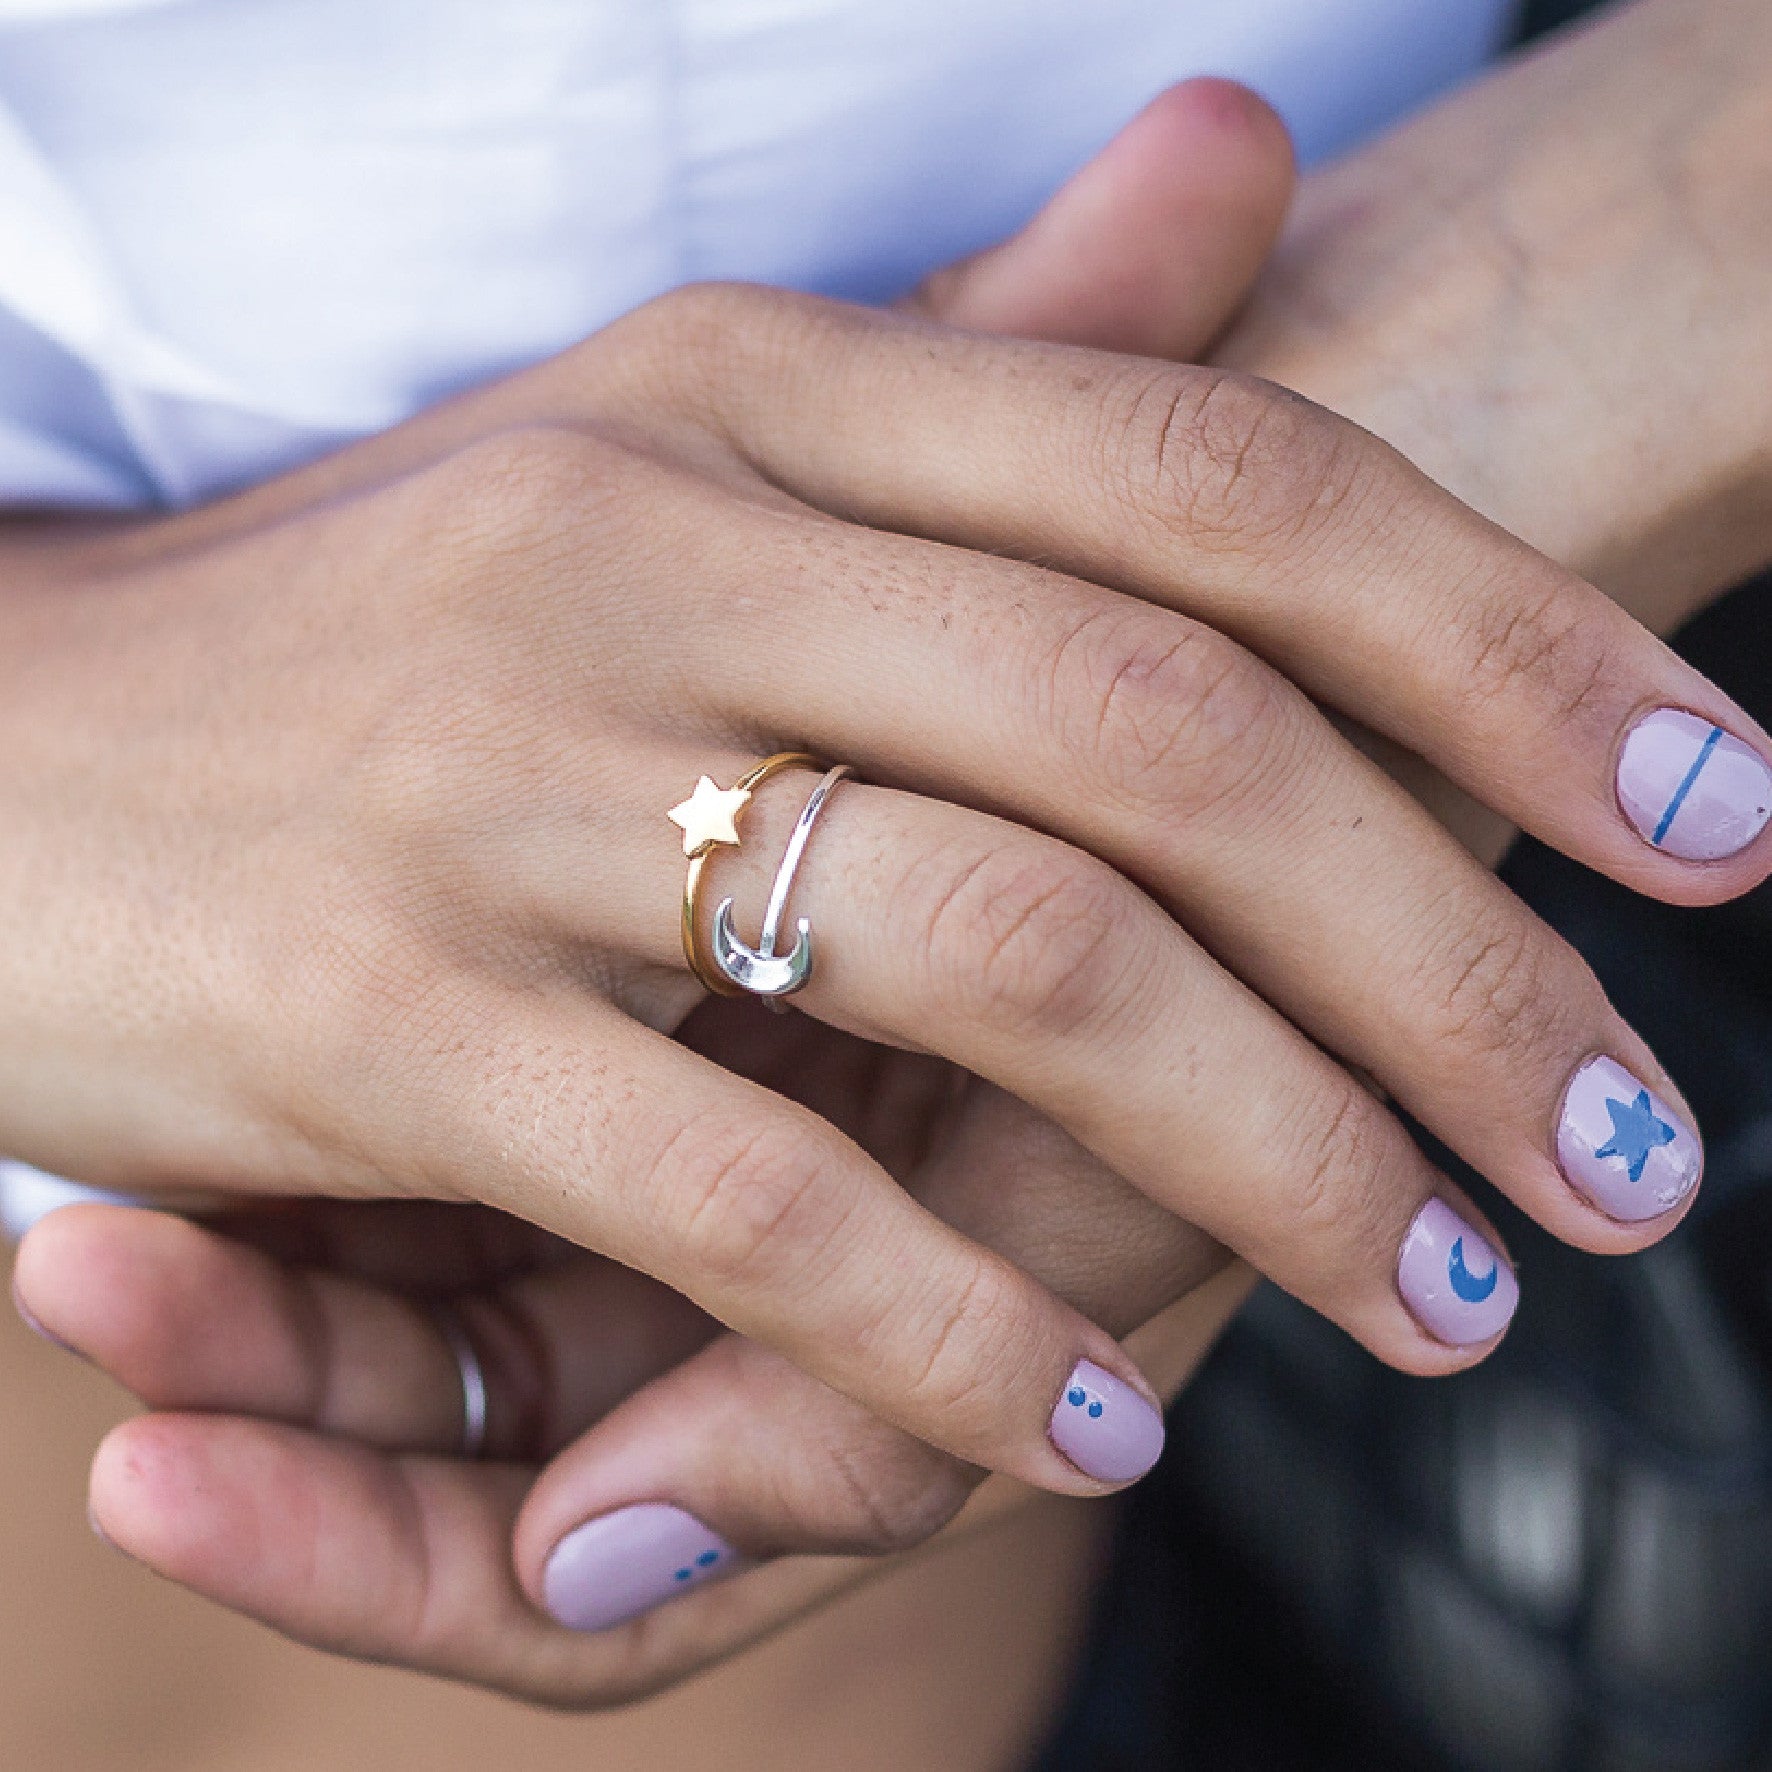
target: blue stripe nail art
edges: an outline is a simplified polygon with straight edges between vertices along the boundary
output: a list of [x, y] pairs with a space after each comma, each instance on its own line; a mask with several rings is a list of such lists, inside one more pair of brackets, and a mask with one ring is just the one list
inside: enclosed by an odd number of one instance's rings
[[1660, 846], [1723, 735], [1722, 728], [1713, 726], [1689, 769], [1667, 805], [1651, 839], [1653, 845]]

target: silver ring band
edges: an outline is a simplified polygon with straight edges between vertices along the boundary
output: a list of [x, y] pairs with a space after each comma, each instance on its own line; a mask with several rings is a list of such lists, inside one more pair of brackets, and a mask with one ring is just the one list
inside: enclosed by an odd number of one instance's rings
[[438, 1328], [456, 1361], [461, 1382], [463, 1415], [460, 1456], [469, 1460], [481, 1458], [486, 1443], [488, 1414], [488, 1394], [484, 1367], [459, 1315], [452, 1306], [441, 1300], [432, 1300], [431, 1309]]
[[826, 771], [810, 794], [792, 830], [771, 889], [758, 946], [752, 949], [738, 938], [732, 924], [733, 898], [722, 899], [715, 916], [712, 945], [713, 962], [723, 976], [741, 991], [763, 999], [772, 1008], [782, 1008], [779, 1000], [803, 988], [812, 975], [813, 958], [811, 922], [803, 916], [795, 921], [795, 946], [785, 955], [777, 955], [776, 947], [789, 893], [814, 826], [836, 785], [852, 773], [849, 765], [839, 764]]

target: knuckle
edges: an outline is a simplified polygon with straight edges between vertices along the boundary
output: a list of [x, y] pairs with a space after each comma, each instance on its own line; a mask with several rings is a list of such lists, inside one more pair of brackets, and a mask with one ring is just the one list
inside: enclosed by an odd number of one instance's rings
[[394, 1640], [410, 1645], [421, 1663], [448, 1665], [472, 1652], [464, 1638], [472, 1634], [445, 1574], [452, 1562], [446, 1547], [437, 1542], [436, 1508], [427, 1504], [427, 1477], [396, 1460], [377, 1460], [368, 1478], [377, 1488], [376, 1500], [398, 1554], [387, 1561], [382, 1592], [376, 1594], [371, 1615], [385, 1622]]
[[795, 1120], [737, 1129], [703, 1121], [674, 1137], [652, 1169], [646, 1193], [670, 1201], [675, 1239], [687, 1248], [697, 1274], [723, 1287], [764, 1289], [790, 1273], [802, 1279], [818, 1253], [838, 1234], [844, 1212], [841, 1189], [830, 1185], [829, 1154], [814, 1135]]
[[1604, 690], [1616, 675], [1614, 610], [1595, 606], [1601, 594], [1560, 582], [1522, 589], [1513, 573], [1500, 591], [1489, 577], [1467, 601], [1459, 626], [1462, 644], [1455, 649], [1464, 690], [1475, 702], [1518, 710], [1524, 697], [1534, 705], [1534, 719], [1558, 726], [1578, 725], [1603, 712]]
[[840, 1553], [884, 1556], [910, 1550], [927, 1541], [953, 1518], [974, 1486], [974, 1477], [953, 1459], [887, 1429], [859, 1444], [840, 1440], [827, 1448], [828, 1460], [819, 1467], [834, 1488], [829, 1550]]
[[1391, 1169], [1393, 1154], [1382, 1109], [1349, 1079], [1342, 1079], [1333, 1101], [1311, 1100], [1300, 1119], [1300, 1156], [1292, 1165], [1291, 1231], [1300, 1246], [1311, 1251], [1313, 1260], [1334, 1264], [1339, 1252], [1364, 1252], [1375, 1241], [1380, 1229], [1376, 1203], [1381, 1193], [1372, 1180]]
[[[1345, 1092], [1313, 1123], [1301, 1159], [1292, 1166], [1295, 1179], [1292, 1211], [1295, 1227], [1317, 1247], [1325, 1232], [1340, 1235], [1347, 1230], [1348, 1208], [1347, 1179], [1359, 1160], [1362, 1115], [1351, 1092]], [[1326, 1239], [1320, 1246], [1333, 1247]]]
[[1518, 919], [1477, 933], [1463, 930], [1428, 958], [1424, 992], [1433, 1014], [1437, 1040], [1466, 1059], [1505, 1060], [1525, 1072], [1546, 1064], [1558, 1065], [1576, 1032], [1572, 1024], [1577, 1014], [1589, 1012], [1599, 988], [1579, 958], [1556, 939]]
[[907, 1406], [928, 1432], [939, 1438], [971, 1438], [971, 1431], [1000, 1417], [1004, 1398], [1012, 1388], [1017, 1351], [1028, 1346], [1036, 1333], [1025, 1301], [1006, 1266], [980, 1250], [957, 1285], [947, 1284], [931, 1299], [917, 1328], [918, 1354], [901, 1390]]
[[608, 508], [625, 482], [630, 453], [594, 435], [556, 426], [537, 425], [513, 428], [476, 440], [459, 450], [427, 475], [432, 532], [450, 558], [503, 557], [534, 548], [538, 539], [559, 532], [568, 516], [576, 522]]
[[686, 282], [651, 298], [630, 313], [621, 324], [644, 329], [675, 349], [694, 351], [730, 338], [734, 328], [751, 320], [766, 300], [765, 292], [754, 285], [731, 281], [703, 280]]
[[741, 282], [702, 281], [683, 284], [652, 298], [585, 343], [596, 355], [595, 383], [600, 400], [651, 427], [666, 413], [702, 426], [714, 419], [724, 403], [720, 391], [733, 383], [735, 367], [758, 352], [765, 363], [775, 340], [812, 306], [812, 298]]
[[1155, 373], [1135, 390], [1123, 428], [1122, 481], [1135, 509], [1168, 528], [1180, 528], [1194, 545], [1239, 550], [1255, 545], [1270, 549], [1304, 542], [1358, 497], [1368, 483], [1367, 464], [1377, 447], [1359, 448], [1363, 434], [1300, 396], [1253, 377], [1229, 372], [1182, 369]]
[[1092, 1024], [1107, 1008], [1114, 980], [1124, 972], [1126, 948], [1130, 945], [1129, 888], [1102, 863], [1053, 841], [1017, 839], [984, 853], [947, 885], [927, 913], [922, 945], [935, 996], [975, 1025], [1014, 1031], [1019, 1037], [1063, 1038]]
[[1103, 791], [1122, 804], [1148, 810], [1159, 806], [1165, 819], [1205, 813], [1227, 800], [1241, 801], [1252, 784], [1269, 778], [1276, 751], [1298, 732], [1292, 701], [1281, 679], [1237, 644], [1203, 623], [1113, 611], [1095, 612], [1062, 641], [1051, 674], [1053, 712], [1073, 754], [1083, 757]]
[[1527, 943], [1518, 930], [1493, 931], [1460, 943], [1438, 960], [1439, 976], [1429, 996], [1443, 1034], [1465, 1051], [1504, 1051], [1515, 1039], [1517, 1025], [1537, 996], [1539, 985]]

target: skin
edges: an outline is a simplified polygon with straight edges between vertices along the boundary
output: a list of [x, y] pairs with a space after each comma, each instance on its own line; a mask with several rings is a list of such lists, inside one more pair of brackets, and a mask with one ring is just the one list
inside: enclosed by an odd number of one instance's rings
[[[679, 1611], [679, 1613], [688, 1613], [692, 1610], [688, 1605], [684, 1605], [684, 1607], [675, 1607], [674, 1611]], [[1640, 18], [1644, 14], [1636, 14]], [[1652, 11], [1652, 9], [1646, 9], [1646, 11]], [[715, 1597], [710, 1596], [709, 1599], [710, 1600]], [[702, 1604], [702, 1602], [696, 1602], [696, 1604]]]
[[1217, 360], [1271, 374], [1377, 431], [1474, 506], [1596, 582], [1660, 633], [1763, 566], [1772, 551], [1772, 419], [1765, 390], [1772, 365], [1772, 321], [1765, 298], [1772, 248], [1764, 195], [1772, 162], [1772, 17], [1752, 0], [1645, 1], [1611, 7], [1304, 184], [1279, 250]]

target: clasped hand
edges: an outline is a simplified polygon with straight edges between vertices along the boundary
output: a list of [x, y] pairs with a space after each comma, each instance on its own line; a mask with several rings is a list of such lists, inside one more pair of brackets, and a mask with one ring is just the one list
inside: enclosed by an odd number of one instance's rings
[[[1601, 1253], [1635, 1250], [1672, 1227], [1698, 1180], [1699, 1152], [1676, 1091], [1582, 962], [1345, 736], [1342, 715], [1423, 759], [1501, 816], [1636, 889], [1679, 904], [1717, 903], [1764, 878], [1768, 742], [1739, 709], [1597, 591], [1465, 509], [1373, 437], [1266, 382], [1145, 357], [982, 335], [1000, 267], [936, 285], [919, 314], [886, 315], [756, 288], [696, 287], [657, 300], [558, 359], [234, 501], [120, 531], [22, 534], [1, 619], [6, 1023], [0, 1031], [0, 1145], [43, 1166], [132, 1191], [345, 1202], [247, 1211], [220, 1227], [91, 1207], [55, 1215], [24, 1246], [18, 1284], [31, 1312], [163, 1410], [113, 1435], [94, 1472], [98, 1517], [135, 1554], [306, 1639], [574, 1703], [631, 1694], [756, 1633], [811, 1590], [709, 1579], [791, 1551], [880, 1552], [922, 1542], [990, 1471], [1063, 1494], [1102, 1493], [1140, 1474], [1160, 1442], [1156, 1391], [1116, 1341], [1238, 1255], [1408, 1372], [1455, 1372], [1494, 1346], [1517, 1292], [1499, 1236], [1404, 1131], [1396, 1102], [1561, 1239]], [[705, 1009], [678, 942], [683, 855], [665, 809], [787, 747], [852, 762], [795, 887], [820, 943], [803, 1019]], [[449, 1291], [489, 1373], [491, 1462], [462, 1462], [456, 1361], [417, 1290]], [[761, 790], [718, 890], [759, 908], [804, 781]], [[1247, 268], [1249, 229], [1167, 308], [1177, 354], [1202, 347]], [[1044, 225], [1087, 230], [1075, 193]]]

